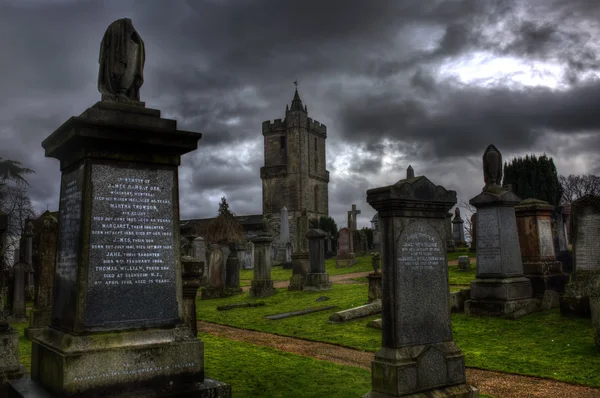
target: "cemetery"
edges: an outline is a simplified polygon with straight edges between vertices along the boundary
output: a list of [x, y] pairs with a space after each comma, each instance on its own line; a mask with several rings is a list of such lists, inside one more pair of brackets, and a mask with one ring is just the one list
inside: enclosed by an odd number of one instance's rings
[[[460, 213], [456, 192], [407, 167], [391, 185], [371, 188], [361, 193], [375, 212], [372, 240], [357, 225], [358, 205], [347, 202], [347, 225], [331, 232], [312, 220], [327, 214], [327, 175], [311, 188], [314, 207], [282, 205], [273, 198], [263, 215], [234, 216], [223, 202], [215, 219], [181, 221], [178, 179], [181, 155], [202, 150], [202, 133], [180, 130], [177, 122], [139, 100], [146, 48], [130, 19], [113, 21], [102, 38], [98, 86], [102, 99], [64, 122], [41, 143], [47, 157], [59, 160], [61, 173], [59, 212], [48, 211], [26, 223], [13, 266], [5, 274], [8, 288], [0, 293], [0, 397], [50, 398], [55, 397], [371, 397], [600, 397], [600, 196], [586, 195], [573, 202], [570, 216], [572, 247], [567, 242], [565, 220], [555, 221], [556, 207], [537, 199], [519, 197], [503, 181], [501, 150], [492, 144], [482, 150], [483, 189], [468, 202], [477, 210], [472, 216]], [[260, 172], [270, 190], [276, 190], [284, 176], [272, 170]], [[128, 57], [128, 70], [117, 80], [111, 71], [118, 57]], [[324, 141], [325, 126], [310, 120], [311, 131]], [[6, 214], [0, 214], [0, 241], [6, 240]], [[297, 90], [290, 111], [304, 111]], [[267, 141], [275, 127], [267, 122], [262, 129]], [[124, 40], [126, 51], [116, 51], [109, 44]], [[473, 223], [468, 240], [464, 233], [469, 219]]]

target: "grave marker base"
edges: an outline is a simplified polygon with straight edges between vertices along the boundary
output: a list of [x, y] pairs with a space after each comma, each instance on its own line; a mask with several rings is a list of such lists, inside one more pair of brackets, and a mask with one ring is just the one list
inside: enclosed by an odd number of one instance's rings
[[328, 273], [308, 273], [305, 278], [305, 282], [304, 285], [303, 290], [308, 291], [322, 291], [331, 290], [331, 282], [329, 281], [329, 277]]
[[267, 280], [251, 280], [251, 286], [249, 290], [249, 297], [268, 297], [274, 295], [276, 291], [273, 285], [273, 281], [269, 279]]

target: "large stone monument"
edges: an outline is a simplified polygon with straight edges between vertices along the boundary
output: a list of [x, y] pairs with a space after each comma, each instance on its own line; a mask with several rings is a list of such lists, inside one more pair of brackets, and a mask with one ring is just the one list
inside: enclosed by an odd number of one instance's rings
[[204, 377], [204, 345], [184, 323], [181, 262], [180, 258], [178, 168], [181, 156], [196, 149], [202, 134], [177, 130], [177, 121], [160, 118], [160, 110], [148, 109], [139, 99], [144, 52], [143, 43], [128, 19], [120, 19], [109, 26], [101, 45], [99, 87], [103, 99], [78, 116], [70, 118], [42, 143], [46, 156], [59, 159], [62, 174], [59, 207], [59, 233], [55, 285], [50, 326], [32, 340], [31, 380], [10, 381], [12, 397], [38, 397], [41, 389], [49, 396], [90, 397], [108, 394], [113, 398], [164, 397], [230, 397], [231, 391], [228, 385]]
[[502, 158], [500, 153], [493, 145], [489, 145], [483, 156], [484, 180], [486, 184], [481, 193], [468, 202], [477, 208], [476, 280], [471, 283], [470, 300], [465, 301], [465, 312], [470, 315], [505, 316], [536, 304], [536, 300], [532, 298], [531, 282], [524, 276], [514, 208], [520, 201], [518, 197], [500, 185], [502, 177]]
[[254, 245], [254, 261], [253, 278], [249, 292], [250, 297], [267, 297], [272, 295], [276, 292], [271, 277], [271, 258], [269, 254], [270, 249], [273, 239], [271, 234], [268, 230], [267, 221], [263, 217], [262, 230], [258, 237], [253, 238], [252, 242]]
[[466, 384], [464, 358], [460, 350], [453, 341], [450, 314], [446, 243], [447, 213], [456, 203], [456, 192], [435, 185], [424, 176], [399, 181], [391, 186], [367, 190], [367, 202], [379, 213], [382, 235], [383, 282], [382, 291], [382, 347], [376, 354], [372, 366], [372, 391], [363, 397], [376, 398], [409, 396], [414, 397], [478, 397], [478, 390]]
[[329, 280], [329, 276], [325, 269], [324, 248], [324, 242], [327, 234], [323, 231], [319, 229], [312, 229], [307, 232], [306, 236], [309, 242], [309, 254], [310, 270], [307, 274], [304, 286], [304, 290], [314, 291], [329, 290], [331, 289], [331, 283]]
[[565, 292], [560, 301], [561, 314], [565, 316], [590, 317], [590, 298], [600, 296], [600, 247], [599, 243], [600, 235], [600, 196], [592, 195], [586, 195], [571, 204], [571, 228], [573, 251], [573, 271], [570, 282], [565, 288]]
[[291, 255], [292, 269], [292, 276], [287, 290], [302, 290], [303, 288], [306, 276], [310, 269], [308, 246], [308, 242], [306, 236], [309, 224], [306, 209], [302, 209], [301, 216], [297, 217], [296, 226], [296, 251]]
[[556, 260], [551, 223], [551, 218], [555, 208], [547, 202], [535, 199], [525, 199], [515, 209], [520, 248], [523, 265], [524, 274], [531, 282], [534, 297], [541, 298], [546, 290], [552, 290], [560, 293], [564, 292], [565, 285], [568, 281], [568, 275], [562, 272], [562, 263]]

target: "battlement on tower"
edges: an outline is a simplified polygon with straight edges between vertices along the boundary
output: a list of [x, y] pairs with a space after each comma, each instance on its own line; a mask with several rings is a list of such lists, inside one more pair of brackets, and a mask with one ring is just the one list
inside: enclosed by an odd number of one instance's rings
[[276, 119], [272, 122], [268, 120], [263, 122], [262, 126], [262, 130], [263, 134], [268, 133], [278, 132], [285, 131], [286, 127], [286, 124], [285, 119]]
[[318, 121], [311, 118], [307, 118], [307, 127], [309, 131], [317, 132], [317, 133], [321, 134], [326, 135], [327, 130], [326, 126]]

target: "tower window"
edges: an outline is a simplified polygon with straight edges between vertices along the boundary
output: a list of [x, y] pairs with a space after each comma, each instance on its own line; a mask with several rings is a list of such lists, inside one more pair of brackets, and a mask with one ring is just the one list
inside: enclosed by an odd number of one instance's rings
[[318, 159], [315, 155], [314, 162], [315, 172], [317, 171], [318, 167]]
[[280, 136], [280, 149], [285, 149], [286, 145], [286, 137], [284, 136]]
[[316, 152], [317, 149], [317, 139], [315, 136], [314, 141], [314, 148]]
[[318, 186], [315, 186], [314, 189], [314, 209], [317, 213], [318, 211]]

